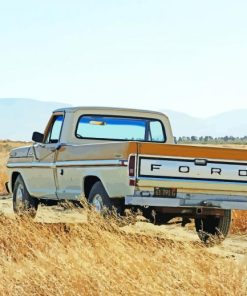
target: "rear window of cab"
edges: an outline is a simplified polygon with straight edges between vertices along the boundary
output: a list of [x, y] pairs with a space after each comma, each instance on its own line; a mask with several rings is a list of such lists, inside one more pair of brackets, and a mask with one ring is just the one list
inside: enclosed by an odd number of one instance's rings
[[88, 115], [84, 115], [79, 118], [76, 129], [75, 136], [80, 139], [93, 139], [104, 140], [127, 141], [133, 141], [156, 142], [162, 143], [166, 142], [166, 138], [165, 131], [163, 124], [160, 120], [148, 118], [121, 117], [111, 116]]

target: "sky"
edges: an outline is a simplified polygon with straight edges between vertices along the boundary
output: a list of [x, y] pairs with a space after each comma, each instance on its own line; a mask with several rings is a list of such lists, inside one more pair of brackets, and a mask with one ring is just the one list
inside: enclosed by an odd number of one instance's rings
[[55, 101], [84, 106], [90, 105], [131, 107], [157, 110], [168, 109], [183, 112], [199, 117], [206, 117], [229, 110], [247, 108], [247, 2], [235, 0], [186, 0], [51, 0], [10, 0], [6, 1], [0, 0], [0, 98], [27, 98], [45, 101]]

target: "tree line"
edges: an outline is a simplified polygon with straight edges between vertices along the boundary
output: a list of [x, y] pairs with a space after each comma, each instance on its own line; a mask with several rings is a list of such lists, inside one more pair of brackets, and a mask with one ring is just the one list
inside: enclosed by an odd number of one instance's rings
[[175, 137], [175, 141], [180, 144], [247, 144], [247, 136], [241, 137], [226, 136], [222, 137], [202, 136], [198, 137], [196, 136], [184, 136], [180, 137]]

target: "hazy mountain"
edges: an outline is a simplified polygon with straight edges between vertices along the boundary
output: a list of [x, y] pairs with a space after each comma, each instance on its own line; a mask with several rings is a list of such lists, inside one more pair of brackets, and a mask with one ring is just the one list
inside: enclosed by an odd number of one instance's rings
[[173, 131], [173, 133], [176, 137], [183, 136], [190, 136], [194, 135], [197, 136], [199, 131], [198, 129], [201, 128], [201, 129], [205, 128], [205, 124], [203, 119], [193, 117], [183, 113], [170, 110], [161, 110], [161, 112], [165, 113], [169, 117]]
[[[26, 140], [30, 140], [33, 131], [43, 131], [48, 120], [51, 115], [52, 111], [58, 108], [69, 106], [63, 103], [53, 102], [44, 102], [26, 99], [0, 99], [0, 139]], [[175, 136], [217, 136], [243, 136], [247, 135], [247, 110], [236, 110], [224, 113], [205, 119], [196, 118], [183, 113], [170, 110], [161, 110], [169, 116]]]
[[176, 112], [169, 110], [163, 110], [163, 112], [169, 116], [173, 129], [174, 135], [178, 137], [179, 136], [211, 136], [215, 137], [220, 136], [228, 136], [241, 137], [247, 135], [247, 110], [243, 109], [241, 110], [235, 110], [227, 112], [214, 116], [203, 119], [192, 117], [183, 113]]
[[51, 102], [43, 102], [34, 100], [26, 99], [0, 99], [0, 139], [25, 140], [31, 140], [32, 132], [37, 131], [43, 132], [48, 120], [51, 115], [52, 111], [60, 107], [69, 106], [63, 103]]
[[203, 121], [206, 123], [206, 127], [199, 131], [201, 132], [201, 133], [205, 135], [205, 134], [210, 135], [210, 132], [214, 134], [216, 136], [226, 136], [224, 135], [233, 136], [246, 136], [247, 134], [247, 110], [244, 109], [240, 110], [236, 110], [228, 112], [223, 113], [216, 116], [211, 117]]

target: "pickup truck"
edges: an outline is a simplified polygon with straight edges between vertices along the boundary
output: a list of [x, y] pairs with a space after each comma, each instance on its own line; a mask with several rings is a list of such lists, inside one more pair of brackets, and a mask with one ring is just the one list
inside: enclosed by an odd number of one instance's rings
[[13, 194], [13, 206], [14, 212], [20, 215], [27, 214], [34, 217], [40, 202], [47, 200], [53, 201], [66, 200], [75, 201], [84, 196], [100, 213], [106, 208], [116, 208], [119, 213], [123, 213], [125, 207], [141, 208], [147, 217], [154, 217], [156, 223], [162, 224], [174, 217], [195, 219], [195, 227], [200, 239], [206, 243], [212, 237], [226, 237], [231, 223], [231, 209], [247, 210], [247, 151], [242, 149], [230, 149], [210, 147], [182, 145], [175, 144], [169, 120], [167, 116], [161, 113], [141, 110], [114, 108], [90, 107], [72, 107], [54, 111], [43, 134], [34, 131], [32, 138], [34, 145], [13, 149], [10, 153], [7, 165], [9, 174], [8, 190]]

